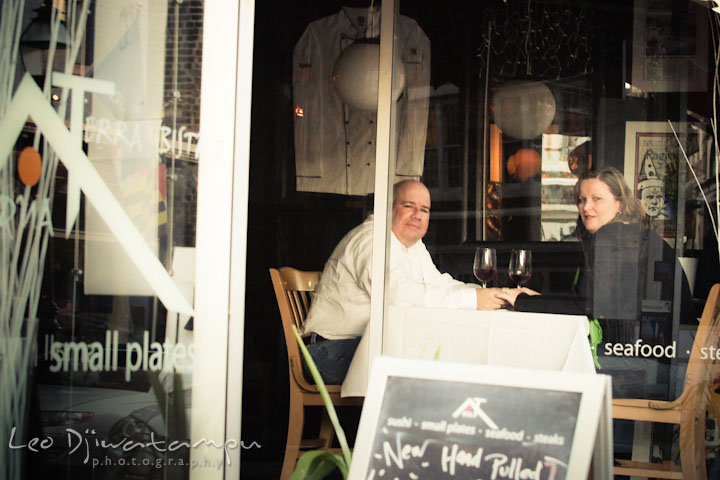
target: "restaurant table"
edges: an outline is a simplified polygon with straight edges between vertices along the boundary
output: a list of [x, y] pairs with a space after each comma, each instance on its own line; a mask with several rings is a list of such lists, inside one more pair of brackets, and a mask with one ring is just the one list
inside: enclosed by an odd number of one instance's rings
[[[588, 339], [589, 324], [586, 316], [516, 312], [507, 310], [485, 311], [439, 308], [408, 307], [392, 305], [388, 307], [388, 311], [383, 338], [383, 355], [414, 359], [430, 359], [496, 366], [516, 367], [580, 373], [596, 373]], [[341, 390], [341, 396], [365, 396], [369, 369], [368, 335], [364, 334], [352, 361]]]

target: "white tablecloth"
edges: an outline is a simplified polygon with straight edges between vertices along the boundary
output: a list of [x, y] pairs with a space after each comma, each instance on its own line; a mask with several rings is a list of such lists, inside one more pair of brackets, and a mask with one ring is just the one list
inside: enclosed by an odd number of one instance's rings
[[[588, 341], [589, 325], [586, 316], [515, 312], [506, 310], [482, 311], [390, 306], [383, 336], [383, 355], [417, 359], [434, 359], [467, 363], [583, 373], [596, 373]], [[369, 363], [367, 330], [360, 343], [342, 387], [341, 396], [365, 396]]]

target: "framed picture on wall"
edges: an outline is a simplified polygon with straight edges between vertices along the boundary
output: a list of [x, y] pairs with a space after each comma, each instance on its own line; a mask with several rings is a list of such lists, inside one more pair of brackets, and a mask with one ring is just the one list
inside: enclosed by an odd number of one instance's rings
[[686, 2], [687, 10], [678, 9], [676, 3], [669, 0], [634, 0], [632, 63], [632, 85], [646, 92], [707, 91], [708, 61], [708, 32], [707, 7], [697, 2]]
[[664, 237], [674, 237], [678, 191], [678, 166], [684, 167], [686, 163], [678, 138], [687, 155], [691, 156], [697, 152], [697, 133], [691, 128], [688, 135], [688, 123], [673, 123], [678, 136], [676, 139], [669, 122], [626, 122], [624, 175], [627, 183], [641, 203], [656, 230]]

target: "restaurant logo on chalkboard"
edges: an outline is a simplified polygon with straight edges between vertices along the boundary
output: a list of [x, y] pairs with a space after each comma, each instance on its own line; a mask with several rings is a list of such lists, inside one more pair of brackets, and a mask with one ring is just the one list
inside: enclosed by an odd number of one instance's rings
[[[365, 479], [428, 479], [459, 478], [491, 480], [503, 479], [558, 480], [566, 478], [568, 465], [581, 396], [579, 392], [559, 391], [389, 376], [387, 381]], [[453, 404], [459, 406], [453, 410], [447, 408]]]
[[487, 399], [478, 397], [474, 398], [469, 398], [452, 414], [453, 418], [457, 418], [460, 416], [471, 419], [480, 417], [490, 428], [496, 429], [498, 428], [494, 421], [482, 410], [481, 405], [487, 401]]

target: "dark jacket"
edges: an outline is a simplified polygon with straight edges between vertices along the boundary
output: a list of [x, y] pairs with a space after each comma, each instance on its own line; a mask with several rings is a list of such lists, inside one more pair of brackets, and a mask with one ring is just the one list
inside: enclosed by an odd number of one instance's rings
[[[515, 311], [527, 311], [570, 314], [584, 314], [591, 318], [599, 318], [604, 331], [604, 341], [621, 342], [632, 342], [637, 338], [636, 323], [640, 319], [640, 335], [650, 337], [644, 340], [654, 343], [669, 343], [672, 328], [675, 264], [675, 251], [655, 231], [640, 224], [626, 224], [615, 222], [605, 225], [593, 235], [578, 229], [584, 256], [584, 264], [578, 266], [578, 275], [571, 295], [557, 296], [529, 296], [521, 293], [515, 304]], [[681, 305], [680, 314], [682, 323], [696, 323], [692, 298], [687, 280], [679, 265], [681, 276]]]

